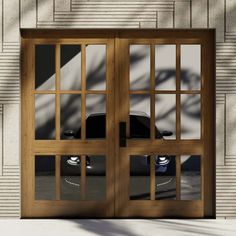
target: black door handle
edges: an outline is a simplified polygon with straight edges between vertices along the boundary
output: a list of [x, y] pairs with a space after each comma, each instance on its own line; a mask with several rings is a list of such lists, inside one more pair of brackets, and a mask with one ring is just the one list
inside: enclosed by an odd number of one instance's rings
[[120, 122], [119, 125], [119, 137], [120, 135], [119, 139], [120, 137], [119, 144], [120, 142], [120, 147], [126, 147], [126, 122]]

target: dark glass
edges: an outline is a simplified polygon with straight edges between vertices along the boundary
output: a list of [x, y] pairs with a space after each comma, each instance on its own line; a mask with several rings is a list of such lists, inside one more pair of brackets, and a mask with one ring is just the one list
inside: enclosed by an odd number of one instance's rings
[[35, 156], [35, 199], [38, 200], [55, 200], [56, 187], [55, 186], [55, 157], [53, 156]]
[[87, 156], [86, 161], [86, 200], [97, 200], [95, 201], [102, 200], [106, 200], [106, 157], [104, 156]]
[[150, 171], [149, 158], [146, 154], [146, 156], [140, 156], [136, 155], [138, 156], [130, 156], [130, 185], [129, 183], [130, 188], [129, 190], [130, 200], [149, 200], [150, 198]]
[[55, 45], [36, 45], [35, 48], [35, 89], [40, 90], [55, 90]]
[[89, 139], [96, 139], [103, 138], [103, 140], [106, 136], [106, 95], [102, 94], [88, 94], [86, 97], [86, 138]]
[[80, 156], [76, 155], [73, 155], [69, 156], [61, 156], [61, 199], [64, 200], [80, 200], [81, 198], [81, 190], [80, 192], [81, 186], [80, 187], [81, 177], [81, 171]]
[[155, 161], [155, 199], [158, 200], [163, 200], [172, 199], [172, 200], [176, 199], [176, 167], [175, 156], [161, 155], [157, 155], [154, 157]]
[[150, 136], [150, 118], [145, 116], [131, 115], [130, 116], [130, 138], [149, 138]]
[[201, 198], [201, 157], [197, 155], [184, 155], [186, 156], [181, 156], [181, 200], [200, 200]]

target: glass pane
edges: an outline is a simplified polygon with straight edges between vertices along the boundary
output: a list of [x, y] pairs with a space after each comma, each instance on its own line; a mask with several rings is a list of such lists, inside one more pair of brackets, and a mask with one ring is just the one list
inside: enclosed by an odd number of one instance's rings
[[77, 94], [62, 94], [61, 97], [61, 113], [60, 117], [61, 121], [61, 139], [71, 139], [75, 138], [76, 139], [80, 139], [81, 137], [81, 95]]
[[182, 94], [181, 97], [181, 139], [200, 139], [201, 137], [201, 96], [198, 94]]
[[157, 135], [156, 133], [156, 138], [160, 139], [164, 138], [165, 139], [175, 139], [176, 137], [176, 95], [174, 94], [159, 94], [155, 96], [155, 121], [156, 129]]
[[176, 88], [176, 46], [174, 45], [156, 45], [155, 48], [155, 85], [156, 83], [155, 89], [158, 90], [175, 90]]
[[35, 89], [40, 90], [54, 90], [55, 88], [55, 45], [36, 45], [35, 48]]
[[81, 88], [81, 46], [79, 45], [61, 45], [61, 49], [60, 74], [61, 90], [80, 90]]
[[150, 200], [150, 157], [146, 155], [142, 156], [130, 156], [130, 200]]
[[86, 84], [87, 90], [105, 90], [106, 88], [106, 45], [87, 45], [86, 48]]
[[156, 186], [155, 199], [157, 200], [176, 199], [176, 167], [175, 156], [162, 155], [159, 155], [155, 156], [155, 188]]
[[98, 139], [105, 138], [106, 136], [106, 95], [100, 94], [90, 94], [86, 96], [86, 138], [91, 139]]
[[130, 45], [130, 89], [133, 90], [142, 90], [149, 89], [150, 85], [150, 46], [148, 45]]
[[80, 200], [81, 198], [80, 190], [81, 186], [80, 187], [81, 173], [80, 156], [76, 155], [73, 155], [69, 156], [61, 156], [61, 199], [64, 200]]
[[86, 200], [106, 200], [106, 161], [105, 156], [87, 156], [86, 159], [86, 186], [86, 191], [87, 189], [86, 196]]
[[130, 95], [130, 138], [150, 138], [150, 96], [148, 95]]
[[35, 156], [35, 199], [38, 200], [55, 200], [55, 194], [56, 190], [55, 183], [55, 157], [53, 156]]
[[181, 90], [200, 90], [201, 82], [200, 83], [201, 73], [201, 45], [181, 45]]
[[55, 95], [51, 94], [36, 94], [35, 97], [35, 139], [55, 139]]
[[185, 155], [181, 156], [181, 200], [197, 200], [201, 199], [201, 176], [200, 172], [201, 160], [200, 156], [188, 155]]

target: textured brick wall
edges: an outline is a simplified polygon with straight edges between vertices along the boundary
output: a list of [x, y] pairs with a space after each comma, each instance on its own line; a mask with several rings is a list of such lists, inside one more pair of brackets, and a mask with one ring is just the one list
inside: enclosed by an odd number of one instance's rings
[[19, 168], [19, 86], [20, 82], [19, 73], [19, 54], [20, 50], [19, 39], [19, 28], [99, 28], [103, 27], [132, 28], [217, 28], [216, 60], [217, 80], [216, 96], [217, 112], [216, 116], [217, 146], [217, 179], [216, 183], [217, 187], [216, 203], [217, 217], [236, 217], [236, 165], [236, 119], [236, 20], [236, 0], [168, 0], [164, 1], [156, 0], [89, 0], [0, 0], [0, 216], [19, 216], [20, 189]]

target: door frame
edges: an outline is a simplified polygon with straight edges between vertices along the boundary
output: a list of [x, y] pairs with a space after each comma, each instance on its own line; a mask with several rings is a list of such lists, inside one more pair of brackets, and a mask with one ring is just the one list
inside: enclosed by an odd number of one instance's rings
[[[204, 210], [203, 217], [215, 217], [215, 193], [216, 189], [215, 182], [215, 29], [129, 29], [21, 29], [21, 101], [23, 108], [25, 103], [28, 107], [32, 105], [26, 95], [25, 90], [30, 89], [26, 78], [29, 78], [29, 73], [33, 73], [25, 69], [25, 62], [29, 60], [33, 61], [33, 58], [26, 58], [25, 50], [27, 50], [26, 40], [41, 39], [58, 39], [63, 38], [68, 39], [73, 38], [87, 39], [85, 38], [98, 39], [107, 38], [114, 39], [115, 45], [114, 49], [115, 55], [114, 61], [115, 65], [114, 78], [115, 76], [114, 87], [118, 89], [114, 91], [115, 101], [114, 100], [115, 107], [120, 107], [120, 99], [122, 95], [119, 91], [121, 85], [119, 81], [122, 77], [124, 75], [121, 69], [122, 56], [117, 53], [120, 52], [122, 39], [140, 39], [165, 38], [178, 40], [179, 39], [188, 39], [201, 38], [206, 44], [210, 53], [204, 56], [208, 58], [209, 66], [206, 71], [205, 77], [210, 79], [203, 80], [207, 87], [205, 93], [211, 94], [208, 103], [204, 104], [204, 109], [208, 109], [212, 115], [208, 120], [209, 129], [205, 129], [206, 141], [204, 144], [205, 156], [209, 157], [204, 166], [211, 166], [210, 170], [206, 168], [204, 169], [204, 173], [206, 184], [204, 184]], [[29, 135], [30, 134], [26, 131], [31, 128], [26, 125], [25, 122], [21, 122], [21, 208], [21, 217], [41, 217], [39, 216], [34, 216], [27, 201], [25, 201], [27, 177], [25, 171], [30, 168], [27, 156], [31, 155], [31, 147], [27, 148]], [[120, 152], [119, 142], [118, 141], [114, 143], [115, 162], [114, 165], [114, 178], [115, 182], [114, 187], [114, 195], [118, 197], [121, 193], [121, 189], [118, 181], [121, 176], [120, 170], [120, 162], [119, 158]], [[119, 141], [119, 123], [121, 120], [120, 114], [115, 112], [114, 122], [115, 126], [114, 139]], [[115, 217], [129, 217], [118, 213], [120, 210], [119, 202], [114, 201], [115, 206]], [[30, 114], [21, 109], [21, 120], [23, 121], [32, 118]], [[49, 215], [45, 217], [58, 217]], [[104, 217], [112, 217], [108, 215]]]

